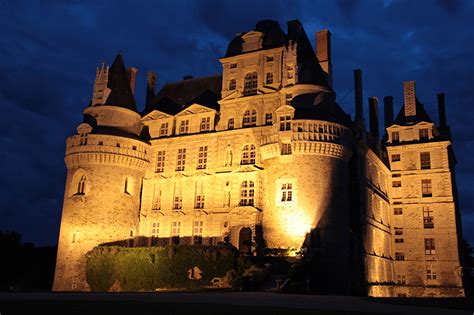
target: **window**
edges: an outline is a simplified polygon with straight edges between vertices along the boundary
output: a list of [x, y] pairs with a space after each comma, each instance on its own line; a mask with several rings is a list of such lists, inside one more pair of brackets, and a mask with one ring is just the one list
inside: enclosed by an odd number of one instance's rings
[[75, 195], [85, 195], [86, 181], [86, 176], [84, 175], [82, 175], [78, 181], [77, 184], [76, 191]]
[[200, 129], [201, 133], [203, 131], [209, 131], [210, 129], [210, 117], [205, 117], [207, 118], [202, 118], [201, 120]]
[[151, 233], [150, 232], [151, 236], [152, 237], [158, 237], [159, 233], [159, 228], [160, 224], [158, 222], [154, 222], [153, 224], [152, 222]]
[[420, 161], [421, 169], [429, 169], [431, 168], [430, 159], [430, 153], [428, 152], [421, 152], [420, 155]]
[[404, 284], [402, 285], [406, 284], [406, 282], [405, 275], [397, 275], [397, 284]]
[[423, 220], [424, 228], [426, 229], [430, 229], [434, 228], [434, 219], [432, 215], [432, 211], [429, 210], [429, 207], [423, 207]]
[[186, 151], [185, 147], [180, 149], [178, 149], [177, 162], [176, 171], [184, 171], [185, 167]]
[[254, 190], [254, 182], [252, 181], [243, 181], [241, 185], [241, 192], [240, 196], [241, 196], [239, 205], [242, 206], [253, 206], [254, 204], [255, 191]]
[[193, 244], [202, 244], [203, 225], [203, 221], [193, 221]]
[[428, 140], [428, 129], [426, 128], [424, 128], [419, 130], [419, 136], [420, 140]]
[[189, 132], [189, 120], [182, 120], [180, 123], [180, 127], [179, 132], [180, 134], [184, 134]]
[[404, 243], [404, 239], [402, 238], [395, 238], [395, 243]]
[[233, 69], [237, 68], [237, 63], [231, 63], [230, 66], [231, 69]]
[[168, 134], [168, 128], [169, 124], [167, 123], [162, 123], [160, 127], [160, 136], [167, 136]]
[[235, 79], [231, 79], [229, 82], [229, 90], [235, 90], [236, 88], [236, 81]]
[[273, 56], [266, 56], [266, 62], [270, 62], [274, 60]]
[[80, 134], [80, 141], [79, 145], [86, 145], [87, 143], [87, 134]]
[[291, 144], [289, 143], [283, 143], [282, 146], [281, 154], [284, 155], [290, 155], [292, 152]]
[[124, 188], [124, 193], [130, 195], [131, 195], [132, 189], [132, 179], [128, 178], [125, 179]]
[[182, 209], [182, 198], [181, 187], [179, 183], [175, 183], [173, 201], [173, 208], [174, 210], [178, 210]]
[[273, 84], [273, 73], [267, 73], [266, 76], [266, 84]]
[[160, 210], [161, 208], [161, 189], [159, 185], [157, 184], [154, 185], [153, 195], [152, 210]]
[[284, 202], [288, 201], [292, 201], [292, 183], [283, 183], [281, 188], [282, 196], [281, 201]]
[[403, 235], [403, 229], [401, 228], [394, 228], [394, 234], [397, 235]]
[[432, 197], [432, 184], [431, 179], [423, 179], [422, 182], [422, 197]]
[[228, 128], [229, 130], [234, 129], [235, 125], [234, 120], [234, 118], [230, 118], [228, 121]]
[[257, 72], [252, 72], [247, 74], [246, 73], [244, 84], [244, 90], [243, 95], [245, 96], [256, 95], [257, 93], [258, 80], [257, 76]]
[[401, 181], [393, 181], [392, 183], [392, 187], [397, 188], [401, 187], [402, 186]]
[[242, 154], [241, 165], [254, 164], [255, 164], [255, 159], [256, 155], [255, 150], [255, 146], [252, 144], [248, 145], [246, 145], [243, 147]]
[[172, 237], [171, 240], [172, 244], [177, 245], [179, 244], [179, 239], [181, 222], [172, 222], [172, 226], [171, 233]]
[[424, 239], [425, 245], [425, 254], [428, 255], [434, 255], [435, 253], [435, 239], [433, 238], [426, 238]]
[[403, 209], [401, 208], [394, 208], [394, 215], [402, 215], [403, 213]]
[[265, 125], [272, 125], [273, 121], [272, 117], [272, 113], [266, 113], [265, 116]]
[[98, 141], [98, 145], [103, 145], [103, 141]]
[[244, 114], [243, 123], [243, 127], [245, 127], [256, 126], [257, 116], [257, 111], [255, 110], [246, 110]]
[[397, 130], [396, 132], [392, 132], [391, 134], [392, 138], [392, 143], [398, 143], [399, 141], [399, 133]]
[[427, 281], [428, 280], [435, 280], [437, 279], [436, 272], [434, 270], [433, 266], [429, 265], [426, 268]]
[[158, 151], [157, 154], [157, 163], [156, 172], [159, 173], [164, 172], [165, 162], [165, 151]]
[[198, 158], [197, 169], [206, 169], [207, 165], [207, 153], [208, 147], [206, 146], [201, 146], [203, 147], [199, 147]]
[[392, 162], [396, 162], [401, 160], [401, 158], [400, 154], [395, 154], [391, 155], [391, 160]]
[[280, 116], [280, 131], [286, 131], [291, 130], [291, 116], [289, 115], [285, 115], [287, 116]]
[[203, 209], [204, 207], [204, 195], [203, 186], [202, 182], [196, 182], [195, 195], [195, 203], [194, 208], [197, 209]]
[[405, 260], [405, 257], [403, 252], [395, 252], [395, 260], [401, 261]]

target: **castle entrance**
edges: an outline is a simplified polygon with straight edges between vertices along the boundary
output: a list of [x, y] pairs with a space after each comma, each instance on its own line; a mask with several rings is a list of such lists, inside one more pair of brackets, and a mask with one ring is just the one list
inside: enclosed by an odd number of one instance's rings
[[249, 227], [245, 227], [240, 230], [239, 235], [239, 250], [241, 253], [250, 254], [251, 252], [251, 240], [252, 232], [250, 228]]

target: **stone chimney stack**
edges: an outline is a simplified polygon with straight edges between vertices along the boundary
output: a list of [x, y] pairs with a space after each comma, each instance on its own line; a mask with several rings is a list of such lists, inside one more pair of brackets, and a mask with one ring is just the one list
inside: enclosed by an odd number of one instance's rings
[[362, 84], [362, 71], [359, 69], [355, 69], [354, 72], [354, 80], [355, 102], [355, 120], [361, 122], [363, 122], [363, 105]]
[[393, 111], [393, 96], [386, 96], [383, 98], [384, 106], [384, 124], [385, 128], [387, 128], [392, 124], [394, 120]]
[[133, 67], [129, 67], [127, 70], [127, 77], [129, 81], [132, 94], [133, 96], [135, 91], [135, 86], [137, 71], [137, 69]]
[[331, 52], [331, 34], [329, 30], [325, 29], [316, 33], [316, 55], [320, 65], [322, 69], [326, 72], [327, 76], [327, 80], [330, 87], [332, 87], [332, 75]]
[[378, 140], [379, 136], [379, 125], [378, 104], [378, 98], [376, 97], [371, 97], [368, 99], [369, 107], [369, 111], [370, 129], [370, 133], [374, 140]]
[[415, 85], [415, 81], [405, 81], [404, 84], [404, 112], [406, 117], [411, 116], [416, 116], [416, 102]]
[[444, 93], [441, 93], [437, 94], [438, 107], [439, 121], [439, 126], [440, 128], [444, 128], [447, 127], [446, 113], [445, 108], [445, 95]]
[[152, 71], [149, 71], [147, 74], [147, 82], [146, 101], [146, 105], [148, 106], [156, 95], [156, 73]]

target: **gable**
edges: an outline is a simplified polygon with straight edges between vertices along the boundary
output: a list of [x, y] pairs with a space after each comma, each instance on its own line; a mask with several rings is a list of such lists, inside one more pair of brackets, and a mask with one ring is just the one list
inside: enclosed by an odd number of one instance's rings
[[213, 109], [199, 104], [197, 104], [196, 103], [189, 106], [185, 109], [181, 111], [175, 115], [176, 117], [190, 115], [208, 112], [215, 112], [217, 111]]
[[158, 110], [152, 110], [151, 112], [142, 118], [142, 120], [143, 122], [156, 120], [161, 119], [170, 118], [174, 116], [165, 113]]

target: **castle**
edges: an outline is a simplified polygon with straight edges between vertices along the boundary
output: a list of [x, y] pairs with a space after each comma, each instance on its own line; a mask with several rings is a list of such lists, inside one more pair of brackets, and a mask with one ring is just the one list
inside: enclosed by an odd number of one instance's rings
[[354, 70], [355, 118], [351, 119], [336, 102], [332, 86], [331, 35], [328, 30], [317, 32], [315, 52], [299, 20], [288, 21], [286, 34], [276, 21], [265, 20], [257, 23], [255, 30], [238, 34], [230, 43], [224, 57], [220, 59], [223, 74], [200, 78], [186, 77], [181, 81], [165, 85], [156, 93], [156, 74], [149, 72], [145, 111], [139, 113], [134, 98], [136, 68], [126, 68], [120, 52], [110, 67], [104, 65], [97, 69], [91, 103], [84, 110], [84, 120], [77, 128], [77, 134], [67, 137], [65, 159], [67, 174], [54, 287], [56, 291], [89, 291], [85, 276], [85, 254], [99, 244], [121, 242], [129, 246], [158, 246], [166, 244], [216, 244], [228, 241], [245, 254], [261, 255], [264, 248], [285, 249], [290, 256], [304, 247], [319, 255], [321, 273], [327, 276], [327, 292], [376, 296], [464, 296], [460, 250], [461, 232], [454, 168], [456, 161], [446, 120], [444, 94], [438, 94], [439, 124], [433, 122], [416, 96], [414, 81], [405, 81], [403, 106], [394, 120], [393, 97], [383, 97], [385, 132], [383, 138], [379, 131], [378, 98], [369, 98], [369, 131], [364, 126], [361, 70]]

